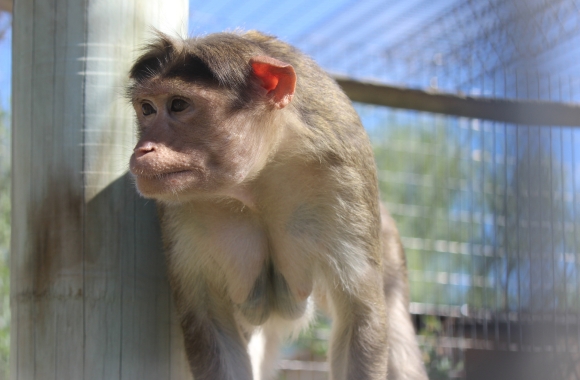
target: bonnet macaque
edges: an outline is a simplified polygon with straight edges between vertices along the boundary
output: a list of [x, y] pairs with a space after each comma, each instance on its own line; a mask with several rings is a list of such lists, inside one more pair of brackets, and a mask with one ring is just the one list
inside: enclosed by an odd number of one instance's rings
[[212, 34], [204, 37], [181, 40], [159, 34], [130, 69], [129, 96], [137, 116], [138, 140], [129, 164], [140, 194], [158, 201], [171, 283], [184, 332], [186, 352], [195, 380], [229, 380], [272, 379], [275, 373], [277, 348], [282, 339], [309, 324], [316, 306], [330, 314], [333, 324], [329, 356], [331, 380], [426, 379], [409, 313], [405, 261], [395, 224], [380, 206], [376, 171], [371, 145], [357, 115], [344, 93], [313, 61], [288, 44], [257, 32]]

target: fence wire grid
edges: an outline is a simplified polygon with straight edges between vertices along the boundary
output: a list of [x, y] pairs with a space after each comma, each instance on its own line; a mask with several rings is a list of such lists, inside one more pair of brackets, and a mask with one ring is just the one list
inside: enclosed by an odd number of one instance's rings
[[[525, 379], [580, 379], [580, 333], [580, 130], [578, 126], [532, 126], [355, 104], [374, 145], [382, 197], [399, 226], [407, 254], [412, 302], [410, 307], [431, 379]], [[538, 100], [561, 103], [580, 103], [579, 53], [580, 39], [580, 1], [467, 0], [451, 2], [396, 38], [379, 33], [381, 25], [361, 27], [353, 34], [370, 38], [348, 41], [333, 47], [324, 44], [324, 38], [303, 48], [331, 72], [351, 77], [443, 92], [495, 98]], [[281, 378], [311, 379], [328, 378], [323, 370], [300, 369], [295, 362], [288, 362]], [[328, 326], [325, 320], [317, 330], [306, 335], [304, 345], [318, 347], [328, 335]], [[319, 356], [310, 354], [300, 360], [323, 360]], [[482, 370], [481, 361], [486, 361], [487, 369]]]
[[[533, 126], [394, 109], [357, 103], [356, 108], [374, 144], [382, 198], [397, 222], [407, 254], [411, 293], [411, 309], [430, 379], [580, 379], [580, 126]], [[420, 89], [494, 98], [540, 100], [561, 103], [580, 104], [580, 0], [413, 0], [409, 1], [335, 0], [280, 2], [264, 8], [261, 0], [241, 9], [236, 0], [192, 3], [191, 34], [195, 34], [247, 26], [276, 34], [309, 54], [328, 71], [354, 78]], [[327, 380], [329, 367], [324, 363], [331, 322], [322, 316], [314, 327], [284, 349], [280, 379]], [[0, 211], [8, 211], [9, 178], [8, 157], [0, 154], [1, 189]], [[5, 115], [0, 115], [0, 144], [8, 151], [9, 132]], [[253, 26], [242, 21], [253, 17], [262, 21]], [[0, 343], [0, 362], [8, 355]], [[9, 215], [4, 215], [1, 222], [9, 229]], [[10, 322], [1, 317], [0, 331]], [[0, 242], [6, 247], [7, 236], [3, 231]]]

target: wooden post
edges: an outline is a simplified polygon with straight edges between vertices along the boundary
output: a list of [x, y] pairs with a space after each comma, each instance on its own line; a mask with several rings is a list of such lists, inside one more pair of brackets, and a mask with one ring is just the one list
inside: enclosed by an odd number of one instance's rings
[[187, 34], [188, 0], [21, 0], [14, 3], [13, 34], [13, 82], [12, 103], [13, 165], [11, 275], [12, 328], [11, 333], [11, 378], [24, 380], [135, 379], [190, 379], [184, 356], [180, 332], [175, 318], [165, 272], [154, 202], [138, 198], [126, 172], [134, 138], [132, 110], [123, 96], [127, 72], [131, 62], [147, 38], [152, 36], [152, 26], [169, 34]]

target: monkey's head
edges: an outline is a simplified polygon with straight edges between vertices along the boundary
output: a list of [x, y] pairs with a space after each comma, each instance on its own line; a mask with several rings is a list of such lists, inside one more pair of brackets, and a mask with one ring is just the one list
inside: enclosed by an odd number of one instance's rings
[[272, 38], [254, 33], [243, 35], [223, 33], [189, 40], [176, 40], [160, 34], [137, 60], [130, 71], [131, 83], [128, 94], [137, 116], [138, 141], [130, 160], [130, 170], [135, 178], [138, 190], [143, 196], [170, 202], [187, 200], [200, 195], [227, 195], [257, 174], [267, 161], [279, 138], [281, 128], [276, 128], [284, 109], [292, 100], [296, 83], [296, 75], [291, 65], [267, 55], [255, 40], [267, 41]]

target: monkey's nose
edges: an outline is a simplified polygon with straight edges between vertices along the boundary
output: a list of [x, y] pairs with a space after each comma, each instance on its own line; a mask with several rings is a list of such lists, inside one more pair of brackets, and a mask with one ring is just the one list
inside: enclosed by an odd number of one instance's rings
[[134, 153], [137, 158], [143, 156], [148, 153], [150, 153], [156, 150], [155, 144], [151, 142], [144, 142], [146, 143], [138, 144], [134, 149]]

